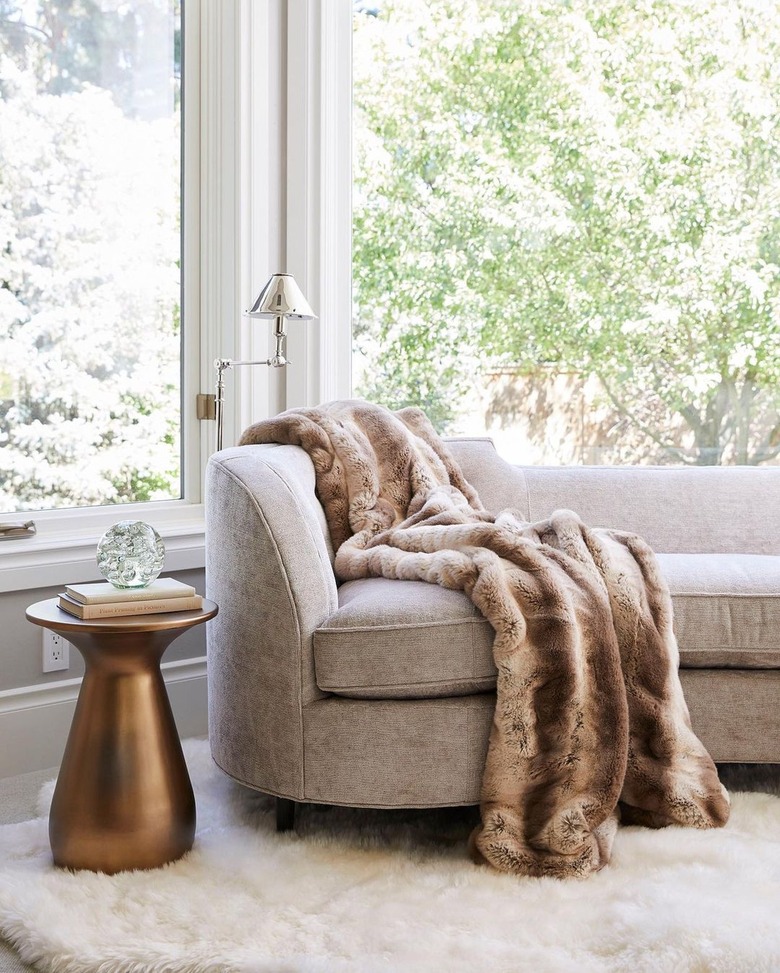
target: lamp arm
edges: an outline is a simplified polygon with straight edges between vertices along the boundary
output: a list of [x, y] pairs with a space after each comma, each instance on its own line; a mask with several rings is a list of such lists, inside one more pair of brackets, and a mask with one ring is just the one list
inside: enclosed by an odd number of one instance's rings
[[225, 370], [234, 366], [253, 365], [268, 365], [271, 363], [271, 359], [261, 360], [239, 360], [217, 359], [214, 366], [219, 370]]
[[216, 436], [216, 450], [222, 450], [224, 406], [224, 396], [225, 386], [223, 373], [230, 368], [247, 365], [264, 365], [279, 368], [292, 363], [284, 356], [284, 339], [287, 335], [282, 331], [278, 331], [279, 325], [275, 331], [276, 343], [276, 351], [273, 357], [265, 360], [238, 360], [219, 358], [215, 359], [214, 366], [217, 373], [215, 401]]

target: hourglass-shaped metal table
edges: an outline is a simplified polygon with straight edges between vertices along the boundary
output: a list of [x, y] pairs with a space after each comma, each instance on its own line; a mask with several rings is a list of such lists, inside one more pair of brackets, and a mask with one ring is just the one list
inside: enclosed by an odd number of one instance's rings
[[25, 613], [29, 621], [61, 634], [76, 647], [85, 659], [84, 675], [51, 806], [49, 832], [54, 861], [59, 866], [112, 873], [124, 870], [152, 868], [177, 859], [191, 848], [195, 831], [195, 805], [193, 791], [160, 668], [161, 657], [170, 643], [184, 631], [213, 617], [218, 611], [215, 603], [205, 600], [201, 610], [80, 620], [65, 613], [54, 599], [34, 603]]

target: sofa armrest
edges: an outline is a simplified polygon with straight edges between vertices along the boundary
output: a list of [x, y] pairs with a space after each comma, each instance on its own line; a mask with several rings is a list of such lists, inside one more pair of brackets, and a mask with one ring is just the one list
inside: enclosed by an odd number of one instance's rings
[[312, 646], [313, 633], [337, 607], [337, 591], [322, 510], [314, 494], [314, 472], [309, 457], [296, 446], [240, 446], [215, 454], [208, 463], [206, 482], [206, 592], [219, 606], [219, 615], [208, 625], [209, 732], [213, 758], [229, 775], [272, 793], [299, 799], [304, 794], [303, 765], [303, 706], [324, 696], [316, 686]]

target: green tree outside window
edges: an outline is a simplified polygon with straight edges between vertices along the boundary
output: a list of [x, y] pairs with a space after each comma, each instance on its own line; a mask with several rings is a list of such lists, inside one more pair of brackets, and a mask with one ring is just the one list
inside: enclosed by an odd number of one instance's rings
[[395, 407], [414, 403], [427, 409], [443, 429], [455, 427], [470, 387], [488, 372], [509, 374], [489, 407], [494, 422], [507, 424], [522, 415], [531, 433], [557, 409], [559, 426], [573, 435], [584, 418], [560, 392], [557, 404], [544, 401], [551, 375], [572, 376], [590, 389], [590, 404], [604, 419], [600, 429], [600, 461], [709, 464], [776, 462], [780, 446], [780, 9], [757, 0], [454, 0], [424, 3], [389, 0], [355, 8], [354, 342], [361, 366], [360, 393]]

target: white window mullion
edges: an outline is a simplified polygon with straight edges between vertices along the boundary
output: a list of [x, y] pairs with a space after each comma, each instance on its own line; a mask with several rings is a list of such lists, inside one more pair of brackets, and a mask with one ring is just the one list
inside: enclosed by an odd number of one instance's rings
[[[250, 306], [271, 274], [279, 271], [284, 237], [284, 203], [283, 180], [284, 150], [283, 49], [284, 20], [281, 2], [264, 2], [260, 0], [243, 0], [241, 14], [240, 86], [241, 98], [240, 292], [241, 302], [239, 313]], [[237, 369], [233, 377], [239, 409], [236, 435], [251, 422], [275, 414], [283, 408], [284, 375], [279, 370], [258, 366], [248, 369]], [[273, 352], [273, 321], [244, 318], [239, 323], [241, 357], [250, 360], [266, 360]]]
[[294, 274], [319, 318], [312, 324], [289, 323], [289, 356], [294, 365], [287, 369], [287, 407], [302, 406], [351, 395], [351, 6], [348, 0], [289, 0], [287, 51], [287, 271]]

